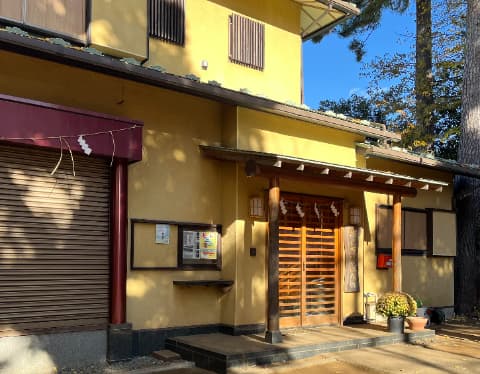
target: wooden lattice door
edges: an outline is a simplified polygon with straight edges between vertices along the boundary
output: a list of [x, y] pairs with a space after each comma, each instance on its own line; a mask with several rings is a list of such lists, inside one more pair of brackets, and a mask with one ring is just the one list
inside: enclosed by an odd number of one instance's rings
[[281, 198], [281, 210], [279, 220], [279, 283], [280, 327], [290, 327], [338, 323], [339, 289], [339, 226], [341, 214], [341, 202], [337, 200], [317, 197], [283, 194]]

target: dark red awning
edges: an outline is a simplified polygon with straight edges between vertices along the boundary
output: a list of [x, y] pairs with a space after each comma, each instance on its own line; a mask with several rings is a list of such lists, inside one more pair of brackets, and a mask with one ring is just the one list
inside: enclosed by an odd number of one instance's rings
[[92, 155], [111, 158], [112, 156], [132, 161], [140, 161], [142, 157], [142, 132], [143, 124], [138, 121], [82, 110], [20, 98], [0, 94], [0, 141], [58, 149], [61, 147], [60, 136], [63, 140], [63, 146], [66, 151], [70, 145], [72, 152], [84, 152], [77, 140], [81, 134], [92, 151]]

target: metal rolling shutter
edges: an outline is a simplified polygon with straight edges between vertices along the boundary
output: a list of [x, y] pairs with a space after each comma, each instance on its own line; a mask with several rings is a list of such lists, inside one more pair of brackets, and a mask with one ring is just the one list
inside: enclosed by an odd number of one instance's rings
[[64, 151], [61, 165], [54, 175], [50, 175], [60, 157], [60, 151], [49, 151], [25, 148], [0, 146], [0, 334], [55, 328], [69, 329], [75, 327], [97, 328], [108, 323], [109, 299], [109, 210], [110, 196], [109, 169], [106, 161], [80, 155], [74, 155], [76, 176], [72, 176], [72, 164], [69, 153]]

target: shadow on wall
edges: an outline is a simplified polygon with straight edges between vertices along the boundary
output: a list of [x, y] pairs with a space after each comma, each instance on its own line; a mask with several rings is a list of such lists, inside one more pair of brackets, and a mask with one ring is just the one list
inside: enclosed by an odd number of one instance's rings
[[287, 17], [278, 10], [294, 9], [298, 10], [300, 6], [289, 1], [268, 0], [260, 2], [253, 0], [245, 0], [240, 2], [232, 0], [209, 0], [221, 6], [255, 19], [281, 29], [285, 30], [294, 34], [299, 34], [300, 30], [295, 26], [299, 26], [299, 20], [291, 21], [291, 17]]
[[[190, 46], [193, 44], [191, 40], [192, 36], [190, 31], [189, 18], [184, 15], [185, 23], [185, 28], [183, 32], [183, 44], [174, 42], [176, 37], [180, 43], [182, 38], [177, 36], [172, 36], [172, 40], [168, 41], [158, 37], [149, 36], [148, 41], [148, 60], [145, 66], [159, 66], [165, 69], [167, 73], [179, 75], [184, 75], [191, 74], [198, 75], [198, 69], [200, 65], [200, 61], [191, 61], [191, 48], [185, 48], [185, 46]], [[178, 3], [167, 3], [168, 12], [171, 14], [182, 14], [185, 10], [178, 7]]]
[[[86, 161], [75, 155], [77, 176], [73, 177], [71, 163], [65, 158], [53, 177], [51, 175], [60, 153], [40, 151], [33, 157], [31, 149], [19, 147], [0, 147], [2, 183], [2, 203], [0, 207], [0, 310], [0, 330], [4, 336], [0, 340], [0, 373], [34, 373], [51, 372], [52, 368], [70, 365], [83, 365], [104, 360], [106, 356], [106, 334], [103, 330], [67, 333], [73, 326], [84, 325], [87, 319], [95, 319], [95, 324], [107, 326], [108, 320], [108, 285], [109, 281], [108, 228], [108, 206], [105, 217], [84, 230], [105, 230], [96, 238], [106, 242], [104, 255], [95, 255], [94, 259], [78, 257], [79, 252], [84, 252], [87, 257], [98, 245], [78, 235], [78, 226], [89, 225], [83, 216], [91, 207], [92, 201], [85, 198], [86, 193], [93, 191], [108, 202], [108, 191], [103, 191], [94, 183], [77, 183], [83, 179], [96, 178], [86, 173]], [[76, 313], [79, 307], [86, 311], [92, 305], [98, 309], [84, 315]], [[42, 334], [50, 327], [57, 327], [60, 333]], [[86, 268], [91, 278], [96, 278], [92, 282], [84, 275]], [[104, 290], [92, 294], [92, 287]], [[103, 307], [104, 313], [98, 311]]]

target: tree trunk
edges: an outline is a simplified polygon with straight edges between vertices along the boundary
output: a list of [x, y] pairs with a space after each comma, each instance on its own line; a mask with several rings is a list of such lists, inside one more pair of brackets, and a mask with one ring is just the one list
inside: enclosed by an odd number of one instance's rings
[[432, 62], [432, 28], [431, 5], [431, 0], [416, 0], [416, 58], [415, 81], [416, 107], [416, 124], [418, 131], [418, 136], [422, 137], [433, 135], [434, 131], [432, 117], [433, 101], [433, 85]]
[[[457, 255], [455, 261], [455, 297], [456, 313], [463, 314], [471, 312], [474, 305], [479, 305], [480, 301], [480, 180], [461, 176], [457, 176], [455, 182], [455, 192], [457, 219]], [[480, 2], [476, 0], [468, 0], [465, 63], [463, 79], [461, 133], [458, 157], [459, 162], [478, 165], [480, 161]]]

